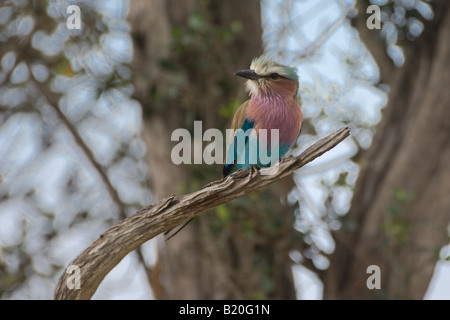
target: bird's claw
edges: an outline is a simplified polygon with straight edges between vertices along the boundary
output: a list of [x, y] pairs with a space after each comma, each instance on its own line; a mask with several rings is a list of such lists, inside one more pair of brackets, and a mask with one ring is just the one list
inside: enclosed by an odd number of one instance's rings
[[250, 168], [252, 174], [258, 172], [261, 168], [261, 167], [256, 165], [252, 165]]

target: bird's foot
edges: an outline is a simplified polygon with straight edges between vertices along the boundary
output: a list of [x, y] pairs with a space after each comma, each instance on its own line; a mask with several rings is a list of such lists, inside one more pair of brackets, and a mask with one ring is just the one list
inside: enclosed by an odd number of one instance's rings
[[261, 166], [256, 165], [252, 165], [250, 168], [252, 174], [259, 171], [261, 168]]

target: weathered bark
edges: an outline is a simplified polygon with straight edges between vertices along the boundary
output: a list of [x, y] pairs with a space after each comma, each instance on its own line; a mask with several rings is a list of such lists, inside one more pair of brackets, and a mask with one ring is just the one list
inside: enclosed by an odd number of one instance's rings
[[[364, 16], [358, 18], [357, 25], [362, 39], [367, 45], [380, 67], [381, 82], [389, 85], [389, 101], [371, 147], [361, 158], [361, 169], [356, 186], [351, 208], [343, 223], [344, 228], [336, 233], [337, 248], [331, 258], [331, 268], [325, 275], [325, 298], [359, 299], [363, 298], [410, 299], [422, 299], [431, 279], [440, 248], [448, 242], [447, 227], [450, 220], [450, 137], [450, 92], [447, 87], [450, 82], [450, 43], [447, 38], [450, 27], [450, 3], [443, 1], [435, 1], [435, 18], [425, 25], [424, 34], [413, 43], [405, 44], [406, 63], [400, 68], [395, 68], [385, 53], [384, 45], [378, 37], [378, 32], [366, 29]], [[366, 272], [368, 265], [378, 265], [381, 270], [381, 290], [369, 290], [365, 283], [369, 276]], [[344, 226], [352, 226], [351, 230]]]
[[80, 289], [76, 289], [68, 284], [75, 284], [77, 275], [71, 269], [67, 269], [60, 278], [55, 291], [55, 299], [89, 299], [93, 295], [103, 279], [127, 254], [139, 246], [157, 235], [173, 228], [179, 224], [223, 203], [233, 200], [272, 183], [292, 174], [293, 171], [302, 167], [331, 149], [345, 139], [350, 133], [350, 128], [342, 128], [319, 141], [296, 157], [291, 157], [280, 161], [279, 165], [259, 170], [238, 171], [227, 177], [213, 182], [193, 193], [181, 196], [172, 195], [156, 203], [143, 208], [133, 215], [117, 223], [106, 231], [76, 258], [70, 264], [79, 270]]

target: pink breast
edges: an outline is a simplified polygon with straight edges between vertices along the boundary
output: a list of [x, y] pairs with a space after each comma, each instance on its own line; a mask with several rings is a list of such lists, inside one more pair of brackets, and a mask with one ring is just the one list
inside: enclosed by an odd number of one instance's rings
[[292, 145], [297, 139], [301, 126], [303, 118], [301, 108], [295, 99], [282, 99], [276, 96], [269, 97], [257, 98], [253, 97], [250, 101], [247, 113], [248, 118], [255, 123], [255, 130], [264, 129], [268, 129], [268, 139], [270, 142], [270, 129], [279, 129], [279, 140], [281, 144], [288, 145]]

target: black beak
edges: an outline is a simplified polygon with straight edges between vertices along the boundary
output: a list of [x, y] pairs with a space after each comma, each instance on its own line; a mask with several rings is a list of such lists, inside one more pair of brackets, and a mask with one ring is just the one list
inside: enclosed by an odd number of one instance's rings
[[253, 80], [256, 80], [260, 77], [254, 72], [256, 71], [250, 70], [240, 70], [235, 73], [235, 75], [245, 78]]

